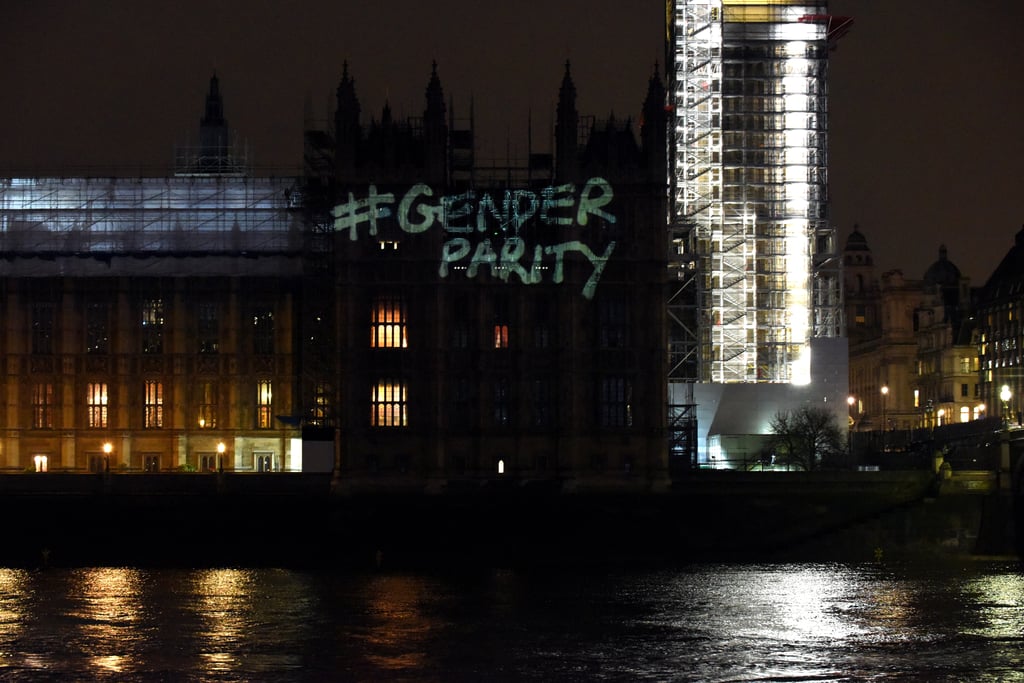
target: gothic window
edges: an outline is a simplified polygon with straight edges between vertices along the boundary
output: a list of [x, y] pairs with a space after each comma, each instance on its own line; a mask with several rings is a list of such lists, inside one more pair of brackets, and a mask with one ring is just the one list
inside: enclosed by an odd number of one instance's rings
[[407, 318], [405, 301], [402, 297], [380, 296], [374, 299], [371, 315], [371, 348], [407, 348]]
[[263, 429], [268, 429], [273, 426], [272, 413], [272, 383], [268, 380], [262, 380], [257, 383], [257, 427]]
[[35, 383], [32, 389], [32, 427], [35, 429], [52, 429], [54, 426], [54, 385], [51, 383]]
[[162, 353], [163, 347], [164, 305], [162, 299], [145, 299], [142, 304], [141, 336], [142, 340], [142, 353], [148, 354], [155, 353]]
[[274, 318], [273, 311], [269, 308], [259, 308], [254, 311], [252, 316], [253, 328], [253, 350], [255, 354], [266, 355], [274, 354]]
[[109, 352], [109, 308], [107, 304], [101, 303], [91, 303], [86, 305], [85, 316], [85, 352], [91, 354], [104, 354]]
[[407, 388], [405, 383], [392, 380], [381, 380], [371, 388], [371, 426], [378, 427], [407, 427]]
[[89, 428], [108, 428], [108, 389], [106, 383], [88, 383], [86, 387], [87, 394], [86, 398], [87, 416], [87, 424]]
[[159, 381], [146, 381], [144, 385], [144, 428], [163, 428], [163, 383]]
[[31, 353], [41, 355], [53, 353], [54, 323], [54, 305], [46, 303], [38, 303], [31, 306]]

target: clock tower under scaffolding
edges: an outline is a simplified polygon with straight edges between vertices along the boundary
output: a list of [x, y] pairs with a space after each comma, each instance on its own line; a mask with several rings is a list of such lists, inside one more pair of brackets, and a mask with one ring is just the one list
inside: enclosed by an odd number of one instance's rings
[[[791, 0], [669, 0], [667, 22], [671, 132], [669, 239], [675, 288], [668, 296], [670, 331], [670, 423], [678, 425], [678, 445], [694, 463], [698, 459], [684, 425], [702, 385], [781, 385], [804, 388], [818, 383], [811, 356], [814, 340], [843, 337], [841, 274], [836, 234], [828, 219], [827, 158], [827, 58], [834, 40], [849, 27], [850, 20], [828, 16], [826, 3]], [[782, 409], [793, 401], [806, 401], [805, 391], [781, 389], [761, 393], [782, 398], [766, 400]]]

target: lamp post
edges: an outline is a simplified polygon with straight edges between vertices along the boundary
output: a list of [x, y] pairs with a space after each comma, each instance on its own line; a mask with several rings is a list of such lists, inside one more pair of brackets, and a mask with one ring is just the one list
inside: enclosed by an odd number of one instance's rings
[[218, 462], [218, 471], [223, 472], [224, 468], [223, 464], [223, 460], [224, 454], [226, 450], [226, 446], [224, 442], [220, 442], [217, 444]]
[[889, 392], [889, 388], [887, 385], [883, 385], [880, 390], [881, 395], [882, 415], [882, 439], [881, 443], [882, 447], [882, 452], [884, 453], [886, 449], [885, 440], [885, 434], [887, 426], [886, 408], [887, 409], [886, 400]]
[[848, 422], [848, 457], [852, 458], [852, 434], [855, 424], [855, 419], [853, 415], [854, 406], [856, 402], [856, 398], [852, 395], [848, 395], [847, 401], [849, 409]]
[[105, 442], [102, 447], [102, 450], [104, 454], [104, 472], [110, 472], [110, 456], [113, 450], [113, 446], [111, 442]]
[[1004, 384], [1001, 388], [999, 397], [1002, 403], [1002, 421], [1004, 430], [1009, 428], [1009, 421], [1008, 406], [1012, 396], [1012, 392], [1008, 385]]

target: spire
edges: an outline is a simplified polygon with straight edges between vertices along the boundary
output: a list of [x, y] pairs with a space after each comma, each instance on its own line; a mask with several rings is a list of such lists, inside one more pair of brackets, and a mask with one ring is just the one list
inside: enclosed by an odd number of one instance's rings
[[355, 80], [349, 76], [347, 60], [343, 64], [343, 72], [341, 80], [337, 89], [337, 99], [336, 120], [343, 119], [358, 126], [360, 114], [360, 107], [355, 90]]
[[224, 116], [223, 100], [219, 88], [219, 80], [215, 71], [209, 82], [209, 89], [205, 99], [204, 113], [200, 121], [199, 148], [197, 154], [189, 154], [186, 171], [190, 173], [215, 174], [236, 173], [242, 171], [237, 160], [233, 158], [228, 124]]
[[666, 109], [666, 92], [659, 71], [659, 64], [655, 62], [654, 71], [649, 81], [648, 90], [643, 106], [640, 133], [643, 152], [648, 164], [649, 171], [656, 177], [667, 173], [667, 131], [668, 119]]
[[424, 121], [427, 126], [440, 124], [444, 125], [446, 118], [446, 112], [442, 87], [437, 72], [437, 63], [436, 60], [432, 62], [432, 71], [426, 91], [426, 109], [424, 115]]
[[424, 156], [426, 181], [430, 183], [441, 184], [447, 180], [448, 128], [446, 111], [443, 92], [437, 72], [437, 63], [435, 59], [432, 63], [431, 75], [426, 90], [426, 108], [424, 114]]
[[361, 140], [360, 115], [360, 107], [355, 88], [355, 81], [349, 74], [347, 60], [343, 64], [343, 73], [337, 89], [337, 106], [335, 114], [335, 138], [336, 142], [335, 159], [338, 178], [344, 180], [351, 180], [356, 168], [358, 152]]
[[577, 117], [576, 106], [576, 89], [571, 76], [570, 61], [566, 59], [565, 66], [565, 71], [559, 92], [558, 111], [557, 113], [559, 122], [565, 119]]
[[567, 59], [565, 63], [565, 70], [559, 92], [556, 119], [555, 144], [556, 150], [556, 176], [561, 180], [569, 180], [574, 179], [578, 171], [578, 127], [579, 119], [576, 107], [576, 91], [571, 75], [570, 63]]
[[200, 125], [207, 126], [205, 125], [215, 126], [219, 125], [226, 126], [226, 122], [223, 113], [223, 102], [219, 90], [219, 81], [215, 71], [210, 80], [209, 91], [206, 97], [205, 113]]
[[219, 92], [219, 81], [215, 72], [210, 80], [209, 89], [205, 102], [205, 111], [200, 123], [200, 156], [204, 159], [215, 159], [226, 154], [228, 143], [228, 129], [227, 122], [224, 117], [222, 97]]

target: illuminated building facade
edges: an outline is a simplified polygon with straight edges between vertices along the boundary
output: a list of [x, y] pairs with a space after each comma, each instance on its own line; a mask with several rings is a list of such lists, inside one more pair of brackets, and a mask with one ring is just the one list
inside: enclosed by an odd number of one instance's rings
[[311, 469], [306, 432], [333, 442], [326, 472], [335, 468], [342, 487], [440, 488], [497, 479], [649, 489], [666, 481], [664, 306], [665, 127], [664, 89], [657, 74], [651, 79], [639, 141], [629, 120], [595, 123], [579, 115], [568, 64], [560, 88], [555, 148], [518, 167], [485, 168], [473, 158], [472, 126], [462, 126], [449, 114], [436, 70], [430, 75], [423, 117], [394, 121], [386, 107], [379, 120], [363, 123], [353, 81], [344, 67], [332, 126], [306, 125], [304, 175], [284, 178], [251, 177], [228, 143], [217, 79], [212, 80], [198, 148], [179, 156], [178, 174], [161, 178], [9, 178], [0, 180], [0, 273], [5, 321], [1, 464], [8, 469], [165, 471], [174, 470], [278, 471]]
[[991, 403], [981, 397], [975, 309], [976, 293], [948, 256], [945, 246], [940, 246], [937, 259], [919, 279], [906, 278], [900, 269], [877, 274], [866, 237], [856, 225], [848, 238], [843, 254], [846, 303], [850, 342], [850, 415], [854, 431], [877, 432], [885, 428], [889, 448], [903, 448], [914, 431], [991, 418]]
[[0, 285], [3, 289], [4, 333], [0, 348], [5, 363], [2, 462], [7, 468], [61, 470], [129, 469], [138, 471], [197, 470], [281, 470], [300, 466], [291, 440], [299, 435], [274, 417], [290, 410], [298, 360], [291, 331], [299, 294], [301, 222], [288, 210], [287, 193], [294, 180], [191, 176], [159, 178], [11, 178], [0, 180], [0, 250]]
[[1024, 402], [1024, 292], [1024, 227], [1016, 234], [1012, 245], [980, 291], [976, 316], [977, 324], [977, 338], [980, 360], [980, 399], [989, 407], [991, 416], [999, 416], [1008, 425], [1021, 425]]
[[[675, 0], [669, 3], [668, 52], [671, 97], [670, 234], [678, 291], [669, 297], [669, 316], [675, 324], [671, 340], [671, 374], [673, 414], [692, 399], [698, 406], [720, 398], [687, 396], [691, 391], [704, 392], [710, 386], [752, 385], [819, 386], [817, 395], [786, 389], [761, 391], [764, 404], [780, 410], [795, 401], [834, 401], [845, 389], [824, 385], [843, 352], [840, 345], [817, 340], [839, 340], [843, 333], [840, 267], [835, 233], [827, 218], [827, 55], [843, 24], [828, 16], [826, 3], [791, 0]], [[730, 426], [752, 434], [763, 433], [763, 415], [747, 424]], [[716, 432], [714, 414], [705, 415], [701, 433], [709, 438]], [[812, 347], [826, 357], [812, 361]], [[729, 389], [716, 389], [713, 394], [724, 398]]]

